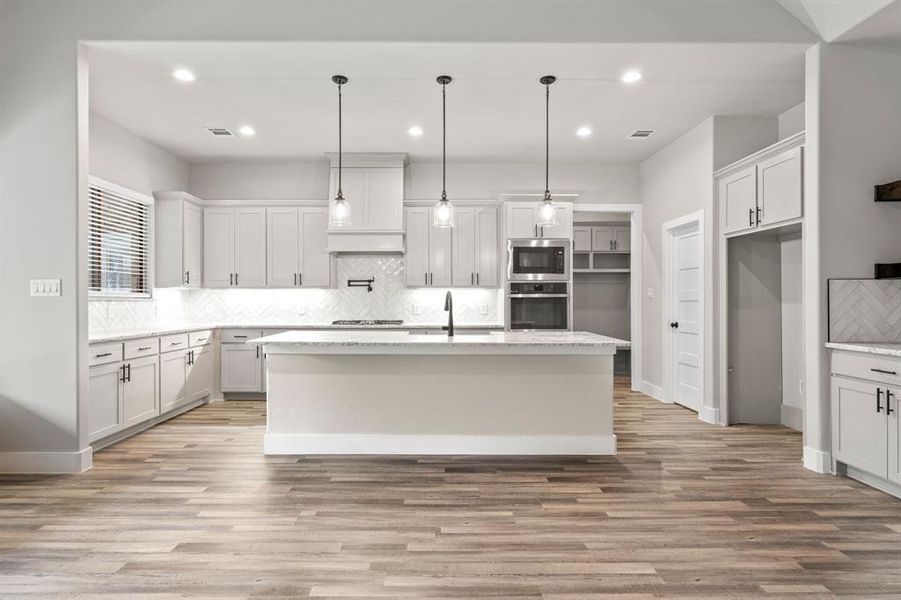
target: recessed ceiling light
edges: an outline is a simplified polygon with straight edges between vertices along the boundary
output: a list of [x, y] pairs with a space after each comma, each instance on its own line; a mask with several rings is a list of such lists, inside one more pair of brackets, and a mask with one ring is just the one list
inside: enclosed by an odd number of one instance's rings
[[184, 82], [192, 82], [196, 80], [196, 77], [193, 72], [184, 68], [180, 68], [173, 71], [172, 75], [176, 80]]
[[576, 135], [581, 138], [586, 138], [591, 136], [592, 132], [591, 128], [586, 126], [582, 126], [576, 131]]
[[634, 83], [642, 80], [644, 75], [640, 72], [635, 70], [631, 70], [625, 72], [621, 77], [621, 81], [625, 83]]
[[242, 125], [238, 131], [241, 135], [247, 137], [255, 135], [256, 131], [252, 126], [246, 125]]
[[417, 126], [413, 126], [408, 129], [408, 134], [414, 137], [418, 137], [422, 135], [423, 134], [423, 130], [421, 127]]

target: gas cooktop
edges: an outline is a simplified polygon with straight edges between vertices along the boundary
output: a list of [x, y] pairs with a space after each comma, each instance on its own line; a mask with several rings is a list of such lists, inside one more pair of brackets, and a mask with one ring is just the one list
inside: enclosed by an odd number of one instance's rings
[[351, 325], [366, 326], [403, 325], [403, 320], [336, 320], [331, 323], [334, 325]]

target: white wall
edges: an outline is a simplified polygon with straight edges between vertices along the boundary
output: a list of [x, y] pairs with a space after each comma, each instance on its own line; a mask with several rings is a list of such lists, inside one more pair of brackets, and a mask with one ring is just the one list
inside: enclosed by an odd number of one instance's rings
[[801, 386], [804, 376], [804, 337], [802, 295], [803, 283], [802, 238], [800, 233], [785, 235], [780, 240], [781, 270], [781, 328], [782, 350], [782, 424], [799, 430], [803, 429], [803, 420], [804, 397]]
[[781, 113], [778, 117], [778, 136], [780, 140], [805, 130], [805, 104], [802, 102]]
[[154, 191], [179, 190], [186, 190], [189, 183], [189, 164], [166, 150], [134, 134], [96, 112], [91, 110], [89, 132], [89, 170], [90, 174], [142, 193], [149, 195]]

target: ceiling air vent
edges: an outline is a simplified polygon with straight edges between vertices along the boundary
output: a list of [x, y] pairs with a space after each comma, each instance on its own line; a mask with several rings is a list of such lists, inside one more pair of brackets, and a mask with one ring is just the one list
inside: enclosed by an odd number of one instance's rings
[[216, 127], [209, 127], [205, 129], [213, 136], [226, 137], [233, 137], [234, 135], [230, 130], [226, 128]]
[[657, 130], [635, 130], [627, 137], [630, 139], [645, 139], [649, 137], [654, 134]]

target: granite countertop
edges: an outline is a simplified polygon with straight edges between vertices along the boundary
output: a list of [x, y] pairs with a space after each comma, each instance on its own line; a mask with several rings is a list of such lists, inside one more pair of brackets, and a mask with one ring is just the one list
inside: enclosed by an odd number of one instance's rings
[[397, 331], [288, 331], [247, 342], [265, 344], [268, 354], [513, 354], [614, 354], [618, 346], [624, 348], [630, 346], [629, 342], [588, 332], [493, 332], [486, 334], [458, 333], [453, 339], [444, 334], [422, 334]]
[[893, 343], [876, 343], [854, 342], [841, 343], [837, 342], [827, 342], [826, 347], [830, 349], [850, 351], [901, 358], [901, 343], [891, 344]]
[[[211, 329], [273, 329], [296, 330], [398, 330], [404, 332], [408, 330], [440, 330], [447, 323], [427, 324], [420, 323], [396, 325], [335, 325], [330, 323], [318, 324], [284, 324], [262, 323], [243, 324], [225, 323], [192, 323], [188, 324], [176, 324], [103, 331], [89, 334], [89, 343], [96, 343], [122, 341], [142, 337], [148, 337], [178, 333]], [[456, 324], [454, 328], [462, 330], [474, 329], [479, 330], [501, 330], [505, 327], [501, 324]]]

